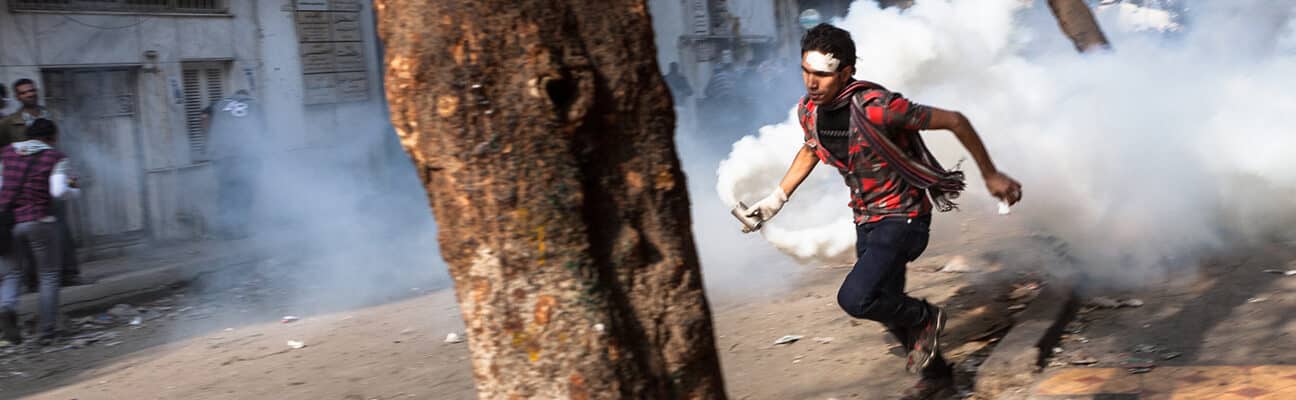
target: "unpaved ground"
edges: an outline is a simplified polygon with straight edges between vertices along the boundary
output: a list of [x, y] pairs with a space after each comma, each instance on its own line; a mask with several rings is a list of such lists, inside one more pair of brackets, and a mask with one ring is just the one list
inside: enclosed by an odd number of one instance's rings
[[[466, 345], [443, 343], [447, 333], [462, 331], [452, 293], [442, 290], [370, 307], [312, 314], [302, 305], [292, 306], [276, 300], [275, 293], [258, 293], [255, 277], [227, 288], [139, 303], [152, 318], [139, 326], [109, 325], [117, 335], [47, 353], [11, 350], [0, 362], [0, 398], [21, 397], [39, 399], [401, 399], [474, 399]], [[835, 291], [848, 267], [806, 268], [789, 289], [741, 297], [723, 296], [713, 299], [718, 339], [729, 394], [735, 399], [889, 399], [916, 379], [903, 372], [903, 359], [892, 353], [878, 324], [851, 320], [835, 306]], [[945, 339], [952, 360], [960, 364], [965, 384], [995, 338], [1009, 324], [1010, 306], [1029, 301], [1030, 290], [1019, 290], [1011, 301], [1005, 297], [1016, 287], [1036, 279], [1031, 275], [984, 260], [972, 259], [983, 272], [963, 273], [935, 272], [954, 249], [989, 248], [965, 241], [933, 246], [928, 256], [912, 265], [909, 281], [911, 293], [946, 306], [953, 313]], [[773, 341], [784, 335], [802, 335], [797, 343], [775, 346]], [[285, 324], [278, 320], [286, 314], [302, 316], [300, 321]], [[305, 348], [290, 349], [288, 340], [305, 342]], [[218, 296], [220, 307], [209, 307]], [[93, 328], [81, 334], [94, 336]]]
[[[1296, 364], [1296, 276], [1286, 276], [1276, 271], [1296, 270], [1296, 243], [1267, 245], [1239, 251], [1213, 260], [1191, 274], [1173, 276], [1167, 281], [1142, 290], [1108, 291], [1092, 291], [1076, 319], [1070, 324], [1049, 370], [1079, 366], [1124, 368], [1140, 364], [1151, 366], [1255, 365]], [[1139, 300], [1141, 307], [1104, 308], [1099, 298], [1118, 301]]]

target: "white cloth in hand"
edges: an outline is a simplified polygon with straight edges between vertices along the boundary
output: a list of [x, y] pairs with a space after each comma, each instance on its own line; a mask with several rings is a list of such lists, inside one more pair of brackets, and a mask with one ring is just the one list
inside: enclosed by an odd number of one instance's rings
[[788, 196], [780, 187], [776, 187], [771, 194], [749, 207], [744, 213], [749, 217], [754, 217], [761, 221], [767, 221], [773, 218], [781, 209], [788, 200]]

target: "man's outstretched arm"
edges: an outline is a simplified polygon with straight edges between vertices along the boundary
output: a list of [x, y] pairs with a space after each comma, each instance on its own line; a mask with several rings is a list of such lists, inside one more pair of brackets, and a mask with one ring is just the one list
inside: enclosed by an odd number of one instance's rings
[[762, 220], [769, 220], [778, 212], [787, 201], [789, 197], [811, 172], [817, 164], [819, 160], [812, 148], [804, 144], [797, 154], [788, 170], [773, 193], [754, 204], [743, 212], [750, 217], [758, 217]]
[[779, 186], [786, 195], [790, 196], [813, 170], [819, 161], [813, 149], [804, 144], [795, 157], [788, 171], [780, 182]]
[[1011, 205], [1021, 200], [1021, 185], [1017, 181], [998, 171], [979, 136], [968, 119], [960, 112], [928, 107], [931, 111], [930, 121], [927, 125], [926, 129], [941, 129], [951, 131], [973, 158], [977, 164], [982, 174], [988, 190], [995, 197], [1005, 201]]

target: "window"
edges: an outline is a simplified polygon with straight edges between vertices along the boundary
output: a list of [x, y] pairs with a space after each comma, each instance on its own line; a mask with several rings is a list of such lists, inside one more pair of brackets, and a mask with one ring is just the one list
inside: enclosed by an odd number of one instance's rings
[[224, 95], [226, 65], [222, 63], [185, 63], [182, 70], [185, 117], [191, 160], [206, 160], [207, 136], [202, 123], [202, 112], [204, 108], [219, 101]]
[[[47, 106], [54, 110], [59, 117], [68, 119], [79, 118], [97, 118], [132, 117], [136, 114], [135, 71], [129, 68], [79, 68], [77, 69], [43, 69], [41, 72], [44, 85], [43, 96]], [[55, 121], [62, 124], [68, 121]]]
[[225, 0], [8, 0], [12, 11], [79, 11], [104, 12], [178, 13], [223, 14], [228, 12], [228, 7]]

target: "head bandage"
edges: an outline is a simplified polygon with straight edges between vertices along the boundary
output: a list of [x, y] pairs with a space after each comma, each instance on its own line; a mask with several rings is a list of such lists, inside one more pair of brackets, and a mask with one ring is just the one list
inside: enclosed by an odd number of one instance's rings
[[834, 58], [832, 54], [827, 54], [817, 51], [810, 51], [806, 53], [805, 58], [806, 62], [811, 69], [820, 72], [836, 72], [841, 60]]

